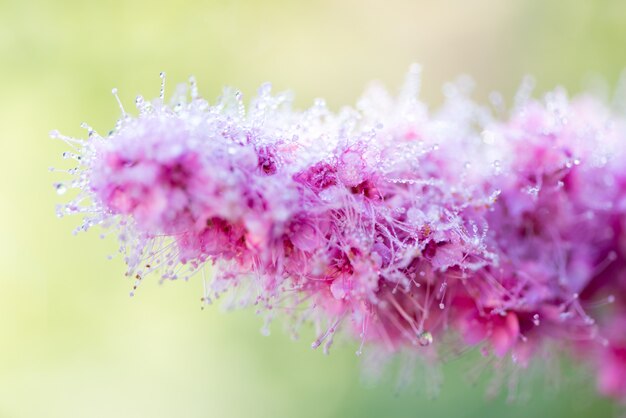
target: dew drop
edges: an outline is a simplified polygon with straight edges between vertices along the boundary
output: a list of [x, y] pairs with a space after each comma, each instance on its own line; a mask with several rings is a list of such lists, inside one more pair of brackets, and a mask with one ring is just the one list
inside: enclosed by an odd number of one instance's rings
[[315, 98], [313, 106], [318, 110], [325, 110], [326, 106], [326, 103], [324, 99], [320, 98]]
[[534, 314], [533, 317], [533, 323], [535, 326], [539, 326], [540, 324], [539, 314]]
[[61, 183], [56, 183], [54, 186], [57, 194], [60, 195], [62, 195], [66, 193], [67, 189], [65, 185]]
[[494, 172], [496, 175], [501, 173], [501, 162], [498, 160], [494, 160], [492, 164], [494, 169]]
[[495, 135], [493, 132], [486, 130], [484, 130], [481, 135], [482, 137], [483, 142], [488, 145], [494, 144], [495, 140]]
[[431, 333], [427, 331], [422, 331], [418, 336], [418, 342], [421, 346], [425, 347], [426, 346], [430, 346], [433, 342], [433, 337]]

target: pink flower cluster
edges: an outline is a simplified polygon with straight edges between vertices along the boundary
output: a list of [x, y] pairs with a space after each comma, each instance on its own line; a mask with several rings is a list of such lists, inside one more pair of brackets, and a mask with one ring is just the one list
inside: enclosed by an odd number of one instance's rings
[[129, 274], [138, 283], [154, 270], [167, 280], [186, 279], [210, 266], [212, 278], [202, 299], [207, 303], [227, 290], [243, 304], [256, 304], [269, 320], [279, 313], [292, 317], [294, 324], [313, 322], [319, 335], [311, 346], [328, 349], [339, 329], [360, 339], [359, 355], [365, 344], [393, 351], [407, 348], [435, 358], [443, 336], [453, 336], [460, 347], [479, 345], [484, 354], [498, 359], [511, 358], [522, 368], [551, 341], [596, 368], [601, 393], [626, 400], [626, 122], [592, 96], [569, 100], [561, 89], [548, 94], [542, 101], [530, 99], [528, 88], [522, 87], [511, 112], [505, 112], [498, 96], [484, 107], [470, 100], [467, 80], [445, 86], [445, 103], [433, 113], [418, 99], [419, 67], [413, 67], [399, 96], [393, 97], [374, 84], [354, 106], [332, 113], [321, 99], [305, 111], [293, 111], [289, 94], [273, 95], [266, 84], [245, 108], [241, 93], [228, 90], [214, 105], [199, 97], [192, 79], [189, 94], [179, 89], [169, 106], [160, 98], [150, 102], [137, 98], [138, 117], [123, 113], [114, 131], [103, 137], [88, 127], [89, 139], [80, 140], [53, 133], [76, 150], [65, 155], [76, 160], [71, 184], [56, 183], [60, 193], [70, 186], [79, 189], [76, 197], [58, 209], [58, 214], [84, 213], [83, 230], [98, 224], [118, 231]]

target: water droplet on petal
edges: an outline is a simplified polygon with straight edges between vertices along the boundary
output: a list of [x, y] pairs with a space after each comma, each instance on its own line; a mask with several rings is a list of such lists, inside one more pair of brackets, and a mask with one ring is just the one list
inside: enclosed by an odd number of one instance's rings
[[533, 323], [535, 326], [539, 326], [540, 324], [539, 314], [534, 314], [533, 317]]
[[418, 343], [423, 347], [431, 345], [433, 341], [433, 337], [431, 333], [427, 331], [422, 331], [418, 336]]

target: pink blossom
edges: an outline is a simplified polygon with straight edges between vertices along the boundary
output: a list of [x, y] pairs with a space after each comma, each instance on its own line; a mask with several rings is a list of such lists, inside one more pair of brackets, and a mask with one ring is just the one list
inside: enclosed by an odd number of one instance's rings
[[549, 342], [598, 366], [598, 387], [603, 394], [626, 400], [626, 342], [614, 336], [623, 334], [626, 296], [626, 123], [596, 99], [587, 96], [570, 100], [561, 89], [550, 93], [542, 100], [523, 100], [505, 117], [470, 100], [463, 82], [446, 88], [447, 103], [431, 114], [417, 98], [418, 74], [413, 68], [397, 100], [377, 86], [366, 92], [356, 108], [333, 113], [320, 100], [305, 111], [292, 110], [288, 94], [272, 95], [269, 85], [263, 85], [246, 110], [240, 92], [227, 92], [213, 106], [197, 95], [193, 83], [191, 97], [178, 96], [169, 107], [161, 98], [149, 103], [138, 97], [138, 117], [124, 114], [111, 134], [101, 137], [90, 128], [88, 140], [58, 136], [77, 150], [73, 185], [79, 194], [57, 213], [84, 213], [83, 230], [98, 224], [118, 231], [122, 251], [135, 287], [154, 270], [165, 280], [188, 279], [212, 266], [212, 279], [202, 300], [209, 302], [229, 290], [245, 304], [257, 304], [270, 320], [278, 308], [297, 322], [312, 321], [319, 335], [311, 346], [329, 348], [340, 329], [359, 340], [361, 348], [379, 347], [391, 353], [408, 348], [435, 362], [446, 335], [459, 336], [456, 349], [478, 345], [501, 362], [511, 357], [523, 369]]

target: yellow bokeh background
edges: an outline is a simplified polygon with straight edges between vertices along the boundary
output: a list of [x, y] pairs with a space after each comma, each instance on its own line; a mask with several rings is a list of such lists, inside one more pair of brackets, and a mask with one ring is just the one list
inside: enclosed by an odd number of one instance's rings
[[116, 86], [126, 107], [131, 109], [135, 95], [158, 96], [160, 70], [168, 73], [168, 89], [196, 74], [202, 95], [215, 98], [224, 85], [237, 86], [249, 98], [261, 82], [272, 81], [276, 90], [293, 89], [297, 106], [308, 106], [316, 96], [325, 97], [333, 108], [354, 102], [368, 81], [377, 78], [396, 90], [412, 61], [424, 65], [423, 99], [434, 105], [441, 102], [441, 84], [465, 72], [477, 81], [476, 97], [484, 99], [491, 90], [500, 90], [509, 101], [524, 74], [535, 75], [540, 91], [562, 84], [574, 93], [591, 86], [614, 86], [626, 63], [626, 1], [455, 0], [188, 1], [0, 0], [0, 321], [0, 417], [265, 417], [494, 416], [609, 416], [620, 409], [596, 395], [592, 376], [565, 367], [559, 376], [560, 386], [540, 381], [529, 386], [531, 401], [507, 403], [505, 394], [486, 400], [485, 387], [491, 370], [486, 369], [477, 385], [471, 385], [466, 372], [477, 360], [472, 354], [444, 366], [445, 381], [438, 397], [431, 399], [411, 388], [397, 393], [390, 379], [369, 385], [362, 382], [359, 361], [350, 342], [338, 344], [329, 357], [310, 349], [310, 337], [293, 342], [278, 323], [267, 338], [258, 333], [262, 323], [251, 310], [224, 313], [216, 306], [200, 311], [201, 281], [159, 284], [147, 279], [134, 299], [128, 296], [132, 283], [123, 277], [124, 267], [119, 258], [109, 261], [105, 257], [117, 249], [113, 237], [100, 241], [98, 231], [71, 236], [79, 218], [55, 218], [54, 204], [65, 201], [51, 186], [63, 176], [48, 171], [49, 166], [63, 166], [63, 144], [47, 138], [51, 128], [76, 137], [85, 134], [79, 126], [84, 120], [103, 133], [112, 127], [120, 111], [109, 91]]

